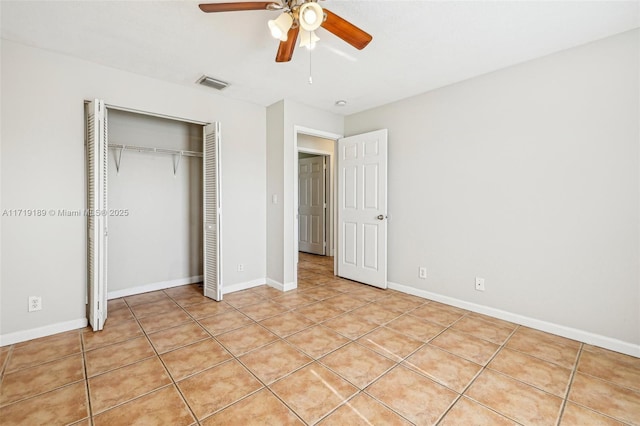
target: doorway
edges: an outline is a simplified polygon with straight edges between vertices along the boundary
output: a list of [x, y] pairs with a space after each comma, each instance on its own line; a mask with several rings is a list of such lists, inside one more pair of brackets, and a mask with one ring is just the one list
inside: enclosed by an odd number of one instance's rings
[[312, 256], [320, 261], [325, 265], [330, 265], [331, 273], [335, 272], [333, 257], [335, 250], [335, 160], [337, 139], [341, 136], [309, 129], [296, 127], [294, 196], [295, 218], [295, 282], [298, 282], [298, 277], [300, 256]]
[[328, 209], [335, 221], [329, 234], [331, 238], [330, 255], [333, 259], [333, 275], [382, 288], [387, 288], [387, 219], [389, 218], [387, 208], [387, 152], [388, 130], [383, 129], [346, 137], [294, 126], [294, 169], [292, 170], [294, 179], [293, 204], [294, 231], [293, 246], [294, 282], [298, 284], [299, 247], [298, 234], [299, 230], [298, 211], [298, 176], [300, 140], [306, 135], [333, 140], [331, 162], [333, 166], [331, 172], [332, 208]]
[[298, 162], [298, 211], [299, 217], [298, 248], [300, 252], [323, 256], [327, 255], [327, 238], [329, 233], [327, 220], [328, 194], [329, 184], [327, 170], [327, 156], [311, 154], [299, 151]]
[[[210, 124], [183, 120], [106, 105], [102, 99], [86, 102], [87, 206], [87, 270], [89, 323], [95, 331], [101, 330], [107, 318], [107, 299], [173, 287], [194, 282], [203, 282], [203, 295], [221, 301], [220, 270], [220, 235], [219, 123]], [[108, 245], [109, 234], [116, 239]]]

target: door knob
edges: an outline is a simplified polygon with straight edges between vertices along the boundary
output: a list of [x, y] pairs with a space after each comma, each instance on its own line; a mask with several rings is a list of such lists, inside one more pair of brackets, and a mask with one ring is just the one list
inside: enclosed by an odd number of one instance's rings
[[383, 215], [378, 215], [377, 218], [379, 220], [384, 220], [385, 218], [385, 216]]

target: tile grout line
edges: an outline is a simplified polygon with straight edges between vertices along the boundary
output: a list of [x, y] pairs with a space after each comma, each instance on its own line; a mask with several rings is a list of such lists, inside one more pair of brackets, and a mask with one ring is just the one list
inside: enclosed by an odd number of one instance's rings
[[[205, 420], [210, 417], [226, 409], [255, 394], [263, 389], [266, 389], [285, 405], [285, 407], [289, 410], [302, 421], [305, 423], [299, 415], [287, 404], [278, 397], [269, 386], [265, 383], [255, 374], [230, 350], [221, 342], [205, 327], [194, 317], [188, 312], [186, 313], [191, 316], [193, 320], [209, 334], [211, 338], [223, 348], [232, 358], [228, 360], [206, 369], [200, 372], [194, 373], [190, 378], [205, 371], [216, 367], [226, 362], [233, 360], [237, 362], [262, 385], [262, 387], [240, 398], [225, 406], [220, 408], [201, 420]], [[253, 323], [258, 325], [264, 329], [272, 333], [271, 331], [261, 324], [257, 321], [249, 317], [243, 312], [240, 311], [240, 308], [225, 302], [233, 309], [237, 312], [245, 316], [250, 319]], [[266, 345], [263, 345], [248, 352], [247, 353], [263, 348], [269, 344], [273, 343], [272, 341]], [[294, 371], [297, 371], [312, 363], [310, 362], [299, 368]], [[227, 332], [235, 331], [244, 327], [240, 327], [234, 330], [230, 330]], [[200, 421], [194, 413], [194, 416], [199, 424]], [[277, 335], [278, 339], [284, 341], [284, 339]], [[176, 383], [176, 386], [181, 394], [182, 394]], [[187, 400], [183, 395], [183, 399]], [[190, 409], [192, 408], [187, 403]], [[224, 335], [226, 333], [219, 333]], [[289, 343], [285, 341], [285, 343]], [[288, 374], [292, 374], [292, 372]], [[313, 363], [313, 357], [312, 360]]]
[[0, 387], [4, 381], [6, 370], [13, 355], [13, 353], [15, 348], [15, 344], [12, 344], [7, 351], [8, 353], [3, 365], [0, 368]]
[[[488, 366], [506, 346], [507, 343], [520, 328], [520, 325], [516, 324], [516, 326], [512, 332], [505, 339], [495, 352], [491, 355], [484, 365], [480, 364], [481, 368], [478, 373], [474, 376], [460, 394], [456, 401], [460, 400], [463, 396], [473, 401], [479, 405], [493, 412], [518, 424], [522, 424], [510, 416], [509, 416], [470, 397], [465, 394], [482, 373], [488, 370], [495, 371]], [[444, 419], [445, 413], [439, 421], [440, 422]], [[451, 409], [453, 405], [447, 410], [447, 414]], [[516, 379], [511, 378], [525, 384], [527, 384]], [[510, 376], [500, 373], [510, 378]], [[462, 332], [464, 334], [468, 334], [463, 332]]]
[[93, 416], [93, 410], [90, 393], [89, 386], [89, 379], [87, 367], [86, 354], [84, 338], [82, 331], [79, 334], [83, 362], [84, 374], [84, 379], [85, 389], [88, 407], [88, 417], [90, 425], [94, 425]]
[[[332, 319], [328, 319], [322, 322], [316, 324], [339, 334], [350, 341], [319, 357], [316, 361], [333, 373], [342, 379], [353, 385], [359, 391], [319, 419], [316, 424], [327, 418], [341, 407], [360, 394], [366, 395], [379, 403], [400, 417], [408, 421], [409, 423], [414, 424], [388, 405], [374, 397], [364, 390], [380, 379], [394, 369], [401, 365], [403, 361], [426, 345], [423, 341], [416, 349], [404, 357], [399, 357], [400, 361], [393, 359], [389, 359], [395, 364], [379, 376], [377, 377], [363, 389], [360, 389], [343, 376], [320, 361], [320, 359], [330, 355], [351, 343], [358, 344], [366, 349], [371, 350], [356, 340], [383, 327], [400, 317], [407, 313], [401, 313], [396, 316], [388, 320], [378, 324], [375, 328], [363, 334], [356, 339], [352, 339], [345, 335], [322, 324]], [[376, 302], [385, 298], [378, 298], [380, 299], [364, 300], [368, 303], [341, 314], [333, 318], [336, 318], [345, 314], [374, 304], [379, 307], [385, 308]], [[393, 329], [389, 329], [403, 336], [416, 339]], [[428, 301], [420, 305], [415, 307], [415, 309], [428, 303]], [[398, 313], [394, 310], [390, 310], [395, 314]], [[349, 294], [349, 292], [344, 292], [341, 294]], [[351, 296], [363, 300], [356, 296]], [[390, 358], [385, 356], [386, 360]], [[377, 352], [371, 351], [377, 354]]]
[[[164, 365], [164, 363], [160, 357], [159, 354], [156, 349], [150, 341], [149, 336], [146, 330], [143, 328], [139, 318], [134, 314], [134, 318], [137, 322], [139, 326], [140, 326], [147, 340], [151, 345], [156, 355], [161, 361], [165, 367], [165, 371], [167, 369], [166, 365]], [[166, 296], [170, 297], [183, 311], [186, 311], [185, 307], [183, 306], [169, 295]], [[236, 307], [232, 305], [231, 305], [235, 310], [246, 316], [247, 316], [245, 313], [241, 311], [241, 307]], [[252, 318], [248, 317], [255, 323], [253, 324], [257, 324], [263, 328], [267, 328], [265, 326], [261, 324], [257, 321]], [[187, 311], [186, 313], [192, 318], [202, 327], [202, 323], [201, 325], [197, 319], [196, 319]], [[375, 299], [373, 300], [366, 301], [369, 303], [367, 304], [372, 304], [377, 301], [382, 299]], [[131, 305], [125, 300], [124, 302], [131, 312]], [[312, 357], [312, 361], [310, 363], [304, 364], [307, 365], [313, 362], [319, 362], [320, 361]], [[132, 336], [131, 339], [125, 339], [123, 342], [125, 342], [132, 339], [139, 337], [137, 336]], [[355, 342], [355, 340], [348, 337], [349, 336], [344, 336], [351, 342]], [[369, 331], [371, 332], [383, 326], [384, 325], [377, 325], [379, 326], [374, 329]], [[234, 358], [235, 358], [241, 363], [242, 363], [235, 355], [231, 354]], [[174, 383], [176, 383], [172, 376], [171, 376], [169, 372], [169, 375]], [[351, 311], [346, 311], [342, 313], [339, 316], [344, 314]], [[323, 325], [317, 321], [315, 325], [321, 325]], [[122, 342], [113, 342], [115, 343], [110, 343], [114, 345]], [[382, 324], [386, 324], [389, 322], [393, 320], [393, 319], [384, 323]], [[213, 337], [217, 342], [217, 339], [215, 339], [215, 336], [211, 335], [212, 339]], [[278, 336], [280, 340], [285, 340], [279, 336]], [[420, 346], [417, 350], [424, 346], [424, 344]], [[328, 353], [323, 355], [323, 356], [327, 356], [330, 352]], [[265, 299], [269, 300], [269, 297], [265, 297]], [[289, 309], [289, 311], [284, 311], [287, 312], [292, 311], [292, 309]], [[176, 350], [180, 348], [175, 348], [172, 350]], [[109, 345], [105, 345], [104, 347], [111, 346]], [[147, 303], [153, 303], [153, 301], [151, 301]], [[308, 327], [313, 327], [314, 325], [311, 325]], [[352, 311], [356, 309], [358, 308], [353, 308]], [[342, 294], [347, 294], [345, 293], [339, 292]], [[319, 301], [322, 301], [327, 299], [323, 299]], [[184, 345], [181, 347], [187, 346], [189, 345]], [[254, 349], [258, 351], [259, 348]], [[288, 373], [292, 375], [293, 372]], [[402, 317], [402, 314], [398, 315]], [[196, 342], [192, 342], [189, 344], [191, 344]], [[303, 366], [299, 368], [304, 368], [304, 366]], [[287, 344], [291, 344], [289, 343], [287, 342]], [[85, 365], [85, 369], [86, 371], [86, 367]], [[283, 378], [285, 377], [287, 376], [283, 376]], [[365, 305], [362, 306], [366, 306], [366, 303]], [[338, 350], [339, 348], [335, 349]], [[315, 302], [320, 302], [318, 301], [317, 301]], [[256, 303], [261, 303], [259, 302], [258, 302]], [[325, 326], [324, 326], [322, 327], [327, 327]], [[160, 330], [159, 330], [157, 331], [162, 331]], [[359, 344], [360, 343], [356, 342], [357, 343]]]
[[[230, 350], [194, 318], [194, 320], [210, 334], [211, 338], [224, 348], [235, 361], [237, 362], [262, 385], [262, 388], [250, 393], [210, 414], [210, 416], [205, 417], [204, 420], [226, 409], [264, 389], [266, 389], [280, 401], [284, 404], [284, 406], [304, 423], [307, 424], [303, 419], [270, 388], [270, 386], [263, 381], [252, 371]], [[309, 365], [316, 360], [310, 357], [312, 361], [300, 367], [275, 381], [272, 384], [277, 382], [284, 378]], [[241, 355], [241, 356], [254, 351], [261, 349], [274, 342], [271, 342], [258, 347]], [[256, 324], [268, 331], [273, 333], [257, 321], [247, 316], [250, 319]], [[274, 333], [278, 339], [275, 341], [282, 341], [289, 345], [284, 339]], [[229, 304], [234, 309], [238, 312], [246, 316], [246, 315], [234, 306]], [[243, 328], [242, 327], [233, 330], [229, 330], [229, 332]]]
[[[366, 388], [362, 390], [362, 394], [363, 393], [371, 398], [402, 418], [406, 420], [413, 425], [415, 425], [415, 423], [407, 418], [406, 416], [399, 412], [394, 408], [389, 405], [384, 401], [381, 400], [367, 390], [375, 383], [382, 379], [382, 376], [371, 383], [365, 387]], [[389, 372], [396, 369], [400, 367], [400, 363], [398, 363], [385, 374], [389, 374]]]
[[[315, 299], [315, 297], [307, 296], [315, 300], [309, 304], [296, 306], [292, 308], [281, 304], [273, 299], [281, 296], [267, 295], [267, 292], [263, 292], [255, 291], [251, 294], [258, 296], [262, 300], [250, 304], [237, 307], [228, 303], [226, 304], [238, 313], [251, 320], [251, 323], [219, 334], [220, 335], [257, 324], [261, 328], [275, 335], [277, 339], [264, 345], [262, 345], [247, 352], [237, 356], [228, 349], [208, 330], [199, 321], [222, 314], [220, 313], [197, 319], [187, 310], [187, 307], [207, 303], [206, 301], [192, 304], [185, 307], [170, 295], [161, 290], [163, 294], [175, 303], [184, 312], [200, 327], [204, 330], [211, 339], [217, 343], [229, 354], [231, 358], [206, 369], [213, 368], [231, 360], [235, 360], [263, 386], [212, 413], [203, 419], [204, 420], [250, 397], [265, 388], [280, 401], [285, 407], [306, 424], [306, 423], [294, 410], [272, 390], [270, 386], [281, 381], [298, 371], [316, 362], [351, 385], [353, 383], [323, 363], [320, 359], [326, 357], [352, 343], [355, 343], [367, 349], [372, 350], [358, 341], [358, 340], [367, 335], [381, 329], [399, 318], [406, 316], [410, 316], [419, 320], [431, 323], [432, 321], [410, 314], [420, 308], [429, 305], [432, 301], [428, 299], [423, 303], [399, 314], [391, 320], [376, 325], [376, 327], [359, 336], [354, 339], [344, 335], [336, 330], [330, 328], [323, 324], [364, 307], [374, 305], [384, 307], [382, 302], [386, 299], [392, 297], [396, 297], [396, 293], [390, 293], [384, 297], [371, 299], [366, 291], [358, 292], [359, 289], [351, 289], [347, 291], [340, 290], [322, 285], [329, 283], [331, 280], [316, 283], [300, 291], [299, 294], [304, 295], [305, 292], [309, 292], [319, 288], [326, 288], [331, 290], [336, 293], [328, 298]], [[309, 356], [311, 360], [305, 364], [279, 378], [268, 385], [257, 377], [240, 359], [240, 357], [252, 352], [257, 352], [269, 345], [276, 342], [283, 342], [288, 345], [292, 346], [296, 350]], [[325, 320], [321, 322], [310, 319], [314, 323], [284, 337], [271, 331], [267, 326], [260, 322], [288, 313], [294, 313], [300, 315], [305, 315], [295, 311], [306, 306], [325, 302], [341, 295], [347, 295], [367, 303], [366, 304], [342, 312], [336, 316]], [[363, 389], [359, 389], [356, 385], [356, 392], [348, 398], [344, 399], [340, 404], [325, 414], [319, 419], [312, 422], [315, 424], [322, 421], [327, 418], [361, 394], [368, 396], [401, 417], [406, 418], [381, 401], [369, 394], [366, 389], [386, 375], [391, 371], [401, 366], [408, 369], [404, 363], [413, 355], [427, 346], [433, 347], [458, 357], [460, 356], [439, 347], [431, 344], [437, 337], [449, 330], [455, 330], [463, 335], [472, 337], [494, 344], [494, 342], [481, 338], [475, 336], [464, 331], [452, 328], [457, 323], [466, 318], [474, 320], [482, 320], [487, 323], [492, 323], [481, 318], [475, 318], [471, 316], [471, 312], [468, 311], [450, 324], [446, 326], [441, 324], [433, 323], [444, 328], [439, 332], [425, 341], [421, 341], [420, 345], [406, 356], [397, 360], [391, 359], [395, 364], [377, 377]], [[346, 338], [348, 342], [316, 358], [307, 354], [296, 346], [286, 340], [286, 338], [309, 329], [316, 326], [322, 327], [338, 334]], [[504, 341], [500, 344], [495, 352], [489, 358], [484, 365], [478, 364], [481, 368], [460, 393], [455, 391], [458, 395], [454, 398], [449, 406], [438, 419], [436, 423], [440, 423], [464, 395], [482, 373], [489, 370], [550, 395], [557, 396], [536, 386], [515, 378], [508, 374], [499, 371], [489, 367], [489, 364], [506, 348], [508, 343], [516, 332], [523, 326], [515, 324], [515, 328]], [[174, 386], [178, 391], [183, 401], [195, 419], [195, 424], [200, 424], [200, 420], [195, 415], [178, 386], [176, 381], [169, 371], [160, 354], [149, 338], [149, 334], [171, 329], [184, 324], [173, 326], [161, 330], [157, 330], [152, 333], [147, 333], [138, 317], [133, 312], [133, 310], [123, 296], [124, 305], [131, 313], [134, 319], [141, 330], [147, 341], [151, 346], [155, 355], [161, 363], [171, 382], [156, 389], [103, 411], [103, 413], [113, 409], [116, 407], [127, 403], [169, 386]], [[81, 351], [83, 359], [84, 378], [89, 407], [89, 416], [88, 420], [93, 424], [93, 411], [89, 389], [87, 363], [86, 354], [92, 351], [127, 342], [142, 336], [138, 335], [132, 336], [122, 341], [111, 342], [103, 346], [99, 346], [90, 350], [85, 347], [84, 336], [81, 329], [79, 332], [81, 340]], [[259, 320], [254, 319], [241, 310], [263, 302], [269, 302], [277, 304], [287, 309], [274, 315], [268, 316]], [[582, 341], [580, 344], [571, 373], [566, 390], [559, 409], [556, 425], [558, 425], [561, 421], [568, 403], [571, 389], [578, 372], [578, 367], [585, 345]], [[0, 385], [4, 380], [6, 371], [15, 349], [15, 345], [11, 345], [9, 349], [9, 353], [4, 363], [0, 368]], [[544, 362], [561, 367], [553, 361], [549, 361], [516, 349], [508, 348], [516, 352], [521, 353]], [[169, 353], [199, 342], [203, 341], [207, 338], [205, 338], [181, 345], [164, 353]], [[625, 389], [635, 390], [596, 376], [586, 375], [616, 386]], [[310, 281], [317, 280], [325, 280], [324, 275], [314, 272], [308, 272], [314, 275], [308, 278]], [[613, 419], [615, 418], [590, 408], [576, 403], [576, 405], [603, 416]], [[480, 406], [499, 414], [507, 418], [509, 417], [470, 398], [470, 400], [477, 402]], [[39, 397], [43, 393], [27, 398], [7, 404], [7, 406], [27, 399]], [[414, 338], [396, 330], [390, 329], [392, 331], [406, 337]], [[424, 377], [432, 381], [441, 385], [439, 381], [420, 374]], [[78, 381], [55, 388], [60, 389], [79, 382]], [[132, 365], [150, 359], [151, 357], [136, 361]], [[244, 290], [250, 293], [254, 288]], [[138, 304], [141, 305], [148, 303], [155, 303], [153, 301]], [[377, 354], [383, 356], [387, 359], [389, 358], [373, 350]], [[198, 372], [186, 378], [202, 373]], [[366, 299], [361, 298], [360, 294], [364, 295]], [[319, 263], [318, 266], [326, 266]], [[116, 370], [112, 369], [104, 373]], [[363, 287], [365, 290], [369, 287]], [[357, 296], [353, 293], [359, 293]], [[398, 312], [393, 310], [394, 314]], [[497, 323], [493, 325], [501, 325]]]
[[[569, 395], [575, 378], [578, 373], [578, 369], [581, 357], [583, 352], [589, 352], [584, 349], [585, 343], [580, 342], [580, 347], [575, 361], [574, 366], [565, 395], [565, 396], [561, 410], [561, 418], [564, 413], [567, 402], [570, 402], [590, 411], [626, 425], [628, 424], [624, 421], [590, 407], [582, 405], [582, 404], [569, 400]], [[584, 372], [579, 373], [596, 379], [612, 385], [638, 393], [638, 391], [598, 377]]]
[[[0, 408], [5, 408], [15, 404], [19, 403], [42, 396], [54, 391], [62, 389], [81, 382], [87, 379], [83, 378], [62, 384], [38, 393], [22, 397], [18, 399], [4, 404], [0, 404]], [[69, 358], [75, 357], [83, 353], [72, 353], [59, 358], [42, 362], [32, 366], [33, 367], [24, 368], [8, 374], [20, 373], [27, 370], [40, 367], [44, 365], [60, 361]]]
[[[300, 417], [296, 411], [291, 407], [283, 400], [271, 389], [271, 385], [279, 382], [285, 379], [296, 372], [315, 362], [319, 363], [322, 366], [326, 368], [334, 374], [335, 374], [342, 379], [353, 385], [350, 381], [346, 379], [336, 372], [335, 372], [327, 366], [325, 366], [319, 359], [325, 357], [334, 352], [342, 348], [350, 343], [358, 343], [354, 340], [347, 336], [343, 336], [342, 334], [338, 333], [340, 335], [346, 338], [348, 342], [329, 352], [320, 356], [319, 358], [316, 358], [307, 353], [303, 351], [301, 352], [310, 357], [311, 361], [279, 378], [270, 384], [268, 385], [265, 384], [265, 387], [273, 394], [291, 411], [297, 416]], [[341, 313], [335, 317], [327, 319], [327, 320], [320, 322], [308, 317], [305, 317], [315, 323], [304, 329], [292, 334], [296, 334], [314, 326], [320, 326], [329, 330], [336, 332], [335, 330], [329, 328], [322, 324], [325, 322], [343, 315], [356, 309], [356, 307], [350, 311], [346, 311]], [[315, 424], [321, 421], [328, 416], [333, 412], [339, 408], [344, 405], [345, 402], [342, 402], [336, 407], [328, 413], [326, 414], [315, 422], [312, 424]], [[331, 298], [331, 297], [325, 299], [317, 300], [308, 305], [322, 302]], [[285, 340], [286, 339], [279, 336], [277, 337], [286, 344], [293, 345]], [[266, 326], [262, 324], [258, 324], [259, 322], [251, 318], [255, 323], [266, 329]], [[239, 362], [253, 374], [239, 358], [237, 358], [238, 362]], [[251, 351], [247, 352], [247, 353], [259, 350], [259, 349], [264, 347], [266, 345], [256, 348]], [[355, 394], [351, 396], [354, 397], [363, 391], [358, 390]], [[363, 306], [374, 303], [375, 300], [371, 301], [367, 301], [369, 302]], [[304, 424], [308, 424], [308, 423], [301, 418]], [[286, 312], [293, 312], [295, 308], [290, 310]], [[337, 291], [341, 294], [347, 294], [342, 292], [341, 292]], [[262, 383], [264, 383], [260, 379], [256, 377]], [[360, 389], [356, 386], [353, 386], [357, 389]], [[381, 327], [380, 324], [376, 329]], [[235, 309], [239, 310], [242, 308], [237, 308]], [[304, 291], [302, 291], [301, 294], [304, 294]], [[393, 367], [388, 370], [390, 371]], [[246, 306], [251, 306], [250, 304]], [[232, 354], [234, 357], [236, 356]], [[383, 375], [387, 373], [385, 372]], [[273, 315], [276, 316], [278, 315]], [[264, 318], [267, 319], [269, 318]]]
[[[80, 340], [80, 352], [70, 353], [51, 359], [41, 361], [33, 365], [21, 368], [7, 374], [18, 373], [32, 368], [36, 368], [46, 364], [51, 363], [76, 356], [81, 355], [83, 363], [83, 378], [81, 379], [62, 384], [42, 392], [27, 396], [3, 405], [2, 408], [5, 408], [15, 404], [42, 397], [52, 392], [66, 388], [79, 383], [84, 382], [87, 401], [88, 401], [88, 392], [86, 388], [87, 384], [86, 379], [86, 375], [84, 363], [83, 340], [82, 341], [81, 329], [72, 330]], [[4, 369], [2, 375], [3, 381], [9, 362], [9, 354], [5, 362]], [[9, 351], [13, 355], [16, 344], [10, 345]], [[81, 421], [91, 417], [90, 416], [76, 421]], [[64, 332], [64, 334], [71, 333], [69, 332]], [[89, 411], [89, 406], [87, 408]]]
[[[582, 375], [587, 376], [594, 379], [619, 388], [630, 391], [636, 394], [640, 394], [640, 390], [636, 390], [636, 389], [625, 386], [616, 382], [611, 381], [601, 377], [595, 376], [591, 374], [582, 371], [576, 371]], [[594, 411], [593, 409], [590, 410]]]
[[[470, 388], [475, 381], [487, 368], [489, 364], [497, 355], [502, 349], [506, 343], [516, 331], [520, 327], [516, 326], [510, 334], [493, 354], [486, 362], [484, 365], [476, 363], [465, 358], [447, 351], [446, 352], [459, 357], [480, 366], [480, 368], [476, 374], [472, 378], [462, 390], [460, 393], [453, 389], [450, 389], [458, 394], [458, 395], [445, 411], [441, 415], [436, 422], [436, 425], [440, 423], [463, 396], [466, 391]], [[452, 328], [454, 324], [455, 324], [464, 318], [469, 318], [468, 316], [469, 312], [466, 313], [452, 323], [438, 334], [439, 335]], [[509, 418], [502, 414], [476, 401], [480, 405], [497, 413], [504, 417]], [[438, 336], [434, 336], [429, 342], [433, 341]], [[435, 344], [433, 347], [438, 348]], [[464, 334], [468, 334], [463, 332], [462, 332]], [[449, 389], [447, 386], [443, 385]]]
[[[185, 405], [195, 420], [195, 424], [199, 424], [199, 420], [186, 400], [172, 375], [169, 371], [164, 361], [161, 357], [157, 349], [152, 342], [148, 334], [140, 322], [140, 320], [132, 310], [134, 317], [144, 336], [154, 352], [156, 357], [163, 367], [167, 375], [171, 381], [170, 383], [138, 396], [130, 400], [118, 405], [122, 405], [148, 395], [161, 389], [171, 386], [176, 389], [182, 400]], [[182, 310], [186, 312], [183, 307], [179, 304], [162, 289], [162, 293], [164, 294], [177, 304]], [[110, 409], [102, 412], [106, 412], [116, 407], [111, 407]], [[127, 305], [129, 305], [127, 301], [123, 299]]]
[[567, 386], [560, 409], [559, 416], [556, 425], [560, 425], [561, 420], [564, 414], [564, 410], [565, 410], [571, 388], [572, 384], [577, 372], [578, 366], [582, 353], [584, 345], [585, 344], [581, 343], [576, 357], [574, 361], [574, 365]]
[[566, 370], [573, 371], [573, 367], [569, 368], [549, 359], [545, 359], [535, 355], [516, 348], [510, 347], [505, 346], [505, 349], [530, 357], [542, 362], [552, 364], [552, 365]]
[[[359, 337], [359, 338], [364, 336], [384, 327], [401, 335], [402, 336], [421, 342], [421, 344], [416, 348], [403, 357], [397, 356], [401, 360], [392, 359], [385, 357], [395, 363], [395, 365], [391, 367], [382, 374], [376, 378], [363, 389], [355, 395], [362, 393], [368, 396], [410, 423], [414, 424], [402, 414], [396, 411], [396, 410], [377, 398], [365, 390], [378, 381], [384, 376], [393, 370], [399, 367], [408, 368], [402, 364], [410, 357], [423, 348], [427, 346], [430, 341], [434, 339], [445, 331], [450, 327], [446, 326], [442, 326], [445, 328], [425, 342], [408, 335], [397, 330], [386, 327], [385, 326], [391, 322], [403, 316], [405, 314], [401, 314], [396, 317], [390, 320], [378, 325], [378, 327], [363, 335]], [[367, 349], [371, 350], [371, 349], [363, 345], [355, 339], [351, 342], [361, 345]], [[429, 303], [429, 300], [421, 305], [415, 308], [416, 309]], [[440, 384], [432, 379], [425, 376], [421, 375], [429, 380], [434, 381], [434, 383]], [[456, 402], [458, 398], [454, 399], [454, 403]], [[334, 352], [341, 348], [338, 348], [332, 352]], [[370, 304], [374, 303], [376, 301], [372, 301]], [[336, 372], [340, 377], [343, 377]], [[385, 355], [379, 354], [383, 357]], [[404, 313], [407, 315], [409, 313]], [[345, 377], [344, 379], [348, 381]], [[376, 353], [378, 352], [372, 351]], [[327, 356], [327, 354], [323, 356]], [[327, 367], [332, 371], [329, 367]], [[440, 324], [437, 325], [441, 326]]]
[[[168, 370], [168, 368], [158, 353], [158, 357], [167, 371], [172, 381], [175, 388], [195, 420], [196, 425], [200, 425], [200, 420], [191, 406], [188, 402], [186, 397], [171, 373]], [[198, 320], [172, 297], [165, 293], [169, 297], [196, 323], [200, 327], [218, 344], [233, 357], [233, 354], [212, 335]], [[192, 377], [214, 367], [219, 366], [226, 362], [232, 360], [230, 359], [219, 363], [212, 367], [193, 374], [188, 377]], [[206, 339], [202, 339], [177, 348], [175, 348], [167, 352], [168, 353], [201, 341]], [[150, 345], [156, 350], [152, 343], [149, 338]], [[188, 378], [184, 378], [181, 380], [185, 380]], [[211, 413], [212, 415], [216, 413]]]
[[566, 402], [571, 402], [571, 403], [588, 411], [596, 414], [611, 420], [625, 426], [637, 426], [637, 424], [632, 423], [628, 423], [627, 421], [613, 417], [612, 415], [603, 413], [594, 409], [574, 401], [569, 400]]
[[[319, 364], [338, 376], [347, 382], [359, 391], [355, 393], [358, 393], [364, 391], [364, 388], [361, 389], [358, 385], [354, 383], [349, 379], [345, 377], [340, 373], [328, 365], [319, 360], [316, 360]], [[372, 381], [365, 386], [365, 388], [377, 381], [396, 367], [399, 363], [392, 361], [394, 364], [372, 380]], [[321, 358], [324, 358], [330, 355], [329, 353]], [[351, 343], [356, 343], [358, 342], [352, 341]]]
[[363, 391], [355, 387], [359, 390], [343, 401], [334, 408], [328, 412], [315, 422], [312, 424], [314, 425], [318, 424], [329, 417], [343, 406], [348, 405], [349, 401], [353, 400], [354, 399], [363, 392]]

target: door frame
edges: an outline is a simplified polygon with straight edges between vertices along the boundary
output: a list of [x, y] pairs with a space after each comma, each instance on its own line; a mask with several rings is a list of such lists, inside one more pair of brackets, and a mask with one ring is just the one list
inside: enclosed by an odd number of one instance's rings
[[[336, 190], [337, 177], [335, 174], [335, 156], [337, 148], [337, 140], [343, 137], [343, 135], [328, 132], [297, 125], [294, 125], [293, 154], [294, 161], [293, 186], [293, 208], [291, 212], [293, 219], [293, 253], [289, 254], [293, 257], [293, 265], [295, 265], [293, 273], [293, 281], [297, 288], [298, 276], [298, 241], [299, 235], [298, 212], [298, 152], [305, 152], [328, 156], [331, 167], [329, 171], [330, 178], [331, 206], [331, 221], [333, 228], [331, 243], [332, 247], [328, 247], [328, 252], [334, 256], [334, 275], [337, 267], [336, 261], [337, 247], [335, 245], [337, 228], [335, 226], [337, 216], [336, 203]], [[303, 134], [328, 139], [334, 141], [334, 152], [310, 149], [298, 146], [298, 134]]]
[[[224, 293], [223, 282], [222, 247], [222, 181], [221, 162], [222, 156], [221, 141], [220, 139], [216, 153], [218, 160], [218, 166], [216, 171], [218, 186], [217, 190], [218, 206], [218, 283], [221, 293]], [[217, 121], [208, 122], [132, 108], [122, 106], [108, 103], [104, 101], [105, 113], [109, 110], [115, 110], [153, 117], [166, 119], [200, 126], [204, 129], [207, 125], [216, 124], [220, 125]], [[87, 128], [86, 130], [88, 108], [93, 99], [84, 99], [84, 117], [85, 132], [84, 136], [85, 160], [84, 182], [85, 208], [88, 208], [88, 175], [86, 155], [87, 145]], [[105, 285], [106, 299], [109, 300], [132, 295], [141, 294], [140, 287], [129, 289], [119, 290], [108, 292], [108, 280]], [[88, 267], [85, 267], [85, 305], [88, 311], [89, 297]], [[88, 235], [86, 230], [85, 237], [84, 258], [88, 260]], [[165, 288], [150, 288], [142, 290], [142, 292], [166, 289]], [[203, 137], [202, 144], [204, 153], [205, 140]], [[85, 218], [85, 230], [89, 229]], [[203, 282], [204, 280], [204, 259], [203, 257]], [[204, 250], [205, 241], [203, 237], [203, 245], [202, 250]], [[204, 194], [201, 194], [201, 198], [204, 203]], [[108, 263], [104, 265], [107, 269]], [[204, 167], [204, 157], [202, 163]], [[203, 224], [203, 234], [204, 232], [204, 222]]]
[[[326, 207], [324, 211], [325, 231], [324, 239], [325, 247], [325, 256], [333, 256], [333, 235], [330, 235], [333, 228], [333, 199], [334, 193], [332, 185], [333, 185], [333, 180], [331, 174], [333, 164], [331, 160], [332, 153], [310, 148], [306, 148], [298, 147], [298, 154], [302, 153], [311, 154], [317, 156], [324, 157], [325, 167], [324, 173], [325, 185], [325, 200]], [[298, 182], [299, 180], [299, 166], [297, 170]], [[296, 220], [300, 219], [297, 213]], [[297, 248], [299, 253], [299, 245]]]

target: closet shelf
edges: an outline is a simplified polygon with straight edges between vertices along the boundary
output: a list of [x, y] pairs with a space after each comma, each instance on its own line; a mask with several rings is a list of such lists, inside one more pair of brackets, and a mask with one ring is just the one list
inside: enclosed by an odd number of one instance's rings
[[203, 153], [195, 151], [170, 149], [151, 147], [117, 144], [108, 144], [109, 148], [120, 150], [116, 158], [116, 170], [119, 175], [120, 168], [122, 159], [122, 155], [125, 150], [129, 150], [133, 151], [174, 155], [174, 160], [173, 164], [174, 168], [174, 176], [176, 175], [182, 156], [203, 158]]

